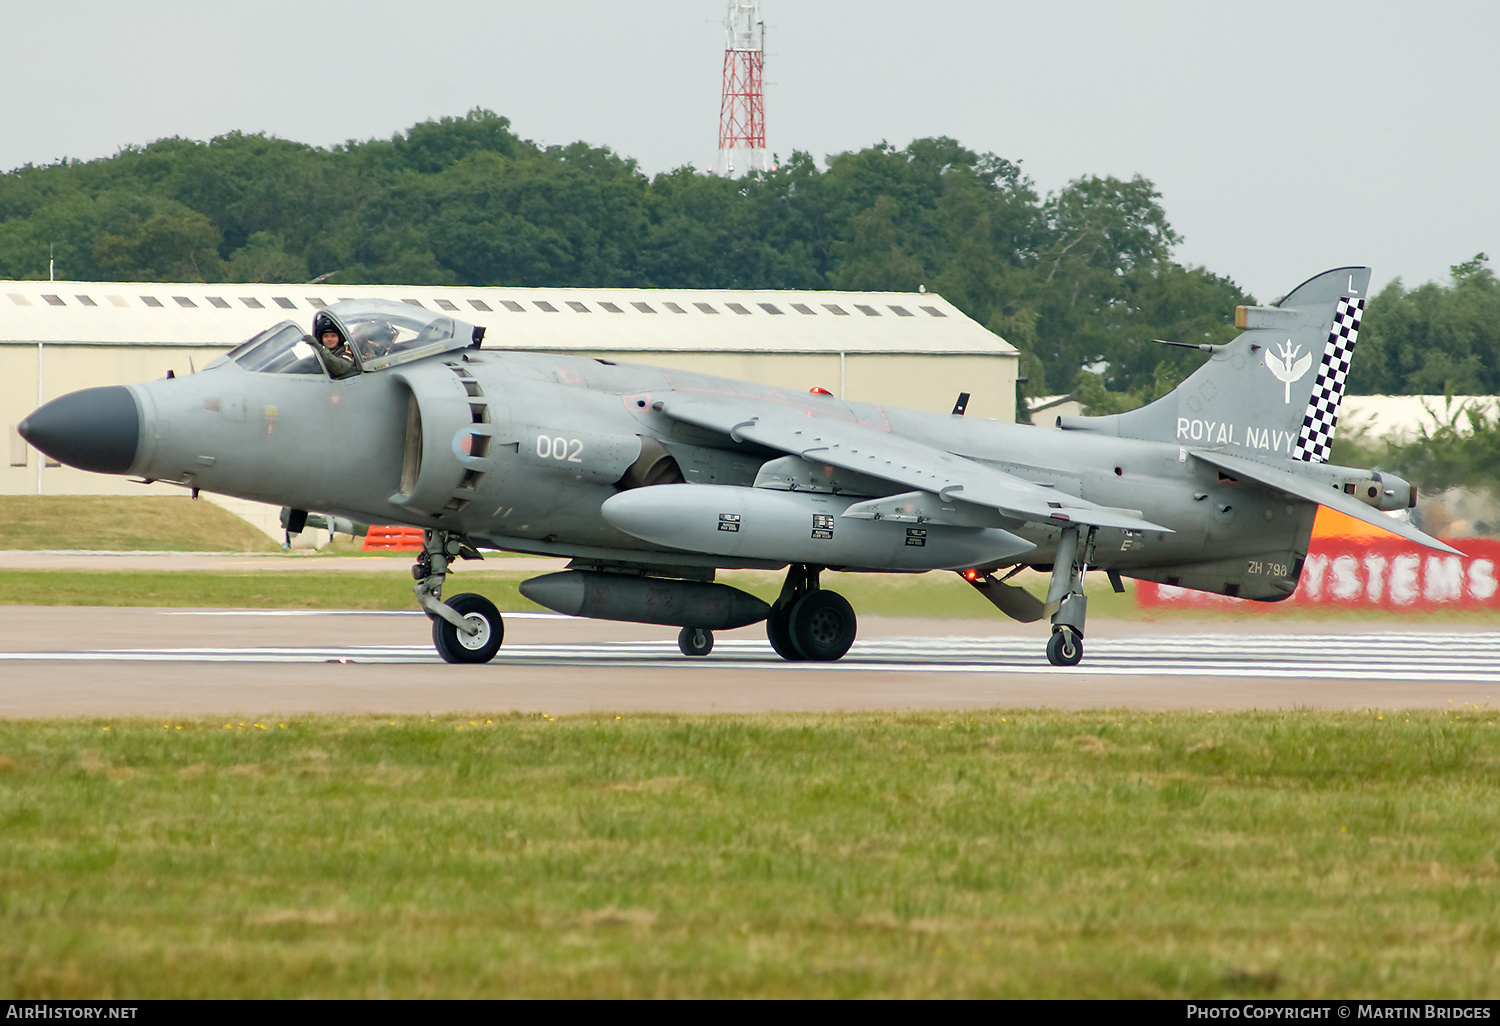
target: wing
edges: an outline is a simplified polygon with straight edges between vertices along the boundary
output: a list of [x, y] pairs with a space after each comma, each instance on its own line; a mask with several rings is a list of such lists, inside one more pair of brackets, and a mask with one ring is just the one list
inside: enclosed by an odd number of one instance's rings
[[725, 434], [738, 441], [747, 441], [932, 494], [947, 502], [964, 502], [997, 510], [1017, 520], [1056, 524], [1072, 523], [1129, 530], [1171, 532], [1169, 528], [1142, 519], [1137, 512], [1104, 507], [1053, 489], [1046, 488], [912, 439], [842, 418], [801, 411], [767, 412], [767, 404], [743, 397], [716, 394], [712, 399], [676, 395], [661, 402], [661, 412], [678, 420]]

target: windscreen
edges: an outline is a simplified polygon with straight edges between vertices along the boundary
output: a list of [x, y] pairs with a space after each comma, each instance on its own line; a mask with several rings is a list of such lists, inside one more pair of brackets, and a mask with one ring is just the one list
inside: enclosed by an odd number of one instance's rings
[[253, 337], [226, 355], [247, 371], [263, 373], [324, 374], [323, 367], [302, 328], [289, 321], [277, 325]]

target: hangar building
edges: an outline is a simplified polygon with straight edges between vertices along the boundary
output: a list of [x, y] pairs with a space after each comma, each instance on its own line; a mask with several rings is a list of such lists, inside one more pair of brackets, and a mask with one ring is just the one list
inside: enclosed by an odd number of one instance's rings
[[[951, 410], [960, 391], [973, 394], [966, 415], [1013, 421], [1016, 401], [1018, 350], [933, 294], [707, 290], [547, 289], [480, 287], [131, 283], [0, 281], [0, 397], [9, 458], [0, 471], [0, 494], [181, 494], [174, 485], [144, 485], [55, 465], [25, 444], [14, 428], [42, 402], [81, 388], [145, 381], [203, 366], [229, 348], [280, 321], [291, 320], [310, 330], [315, 310], [344, 298], [379, 298], [403, 301], [487, 327], [485, 348], [558, 352], [673, 367], [787, 387], [822, 387], [847, 399], [944, 412]], [[230, 507], [277, 534], [250, 505], [228, 502]]]

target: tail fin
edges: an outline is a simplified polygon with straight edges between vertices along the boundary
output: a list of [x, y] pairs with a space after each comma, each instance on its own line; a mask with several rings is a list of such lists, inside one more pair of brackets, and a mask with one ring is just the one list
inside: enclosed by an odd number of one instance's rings
[[1174, 391], [1144, 408], [1110, 417], [1065, 419], [1060, 426], [1213, 449], [1261, 458], [1278, 457], [1317, 463], [1327, 462], [1370, 279], [1369, 268], [1341, 268], [1322, 273], [1299, 286], [1275, 307], [1239, 307], [1235, 325], [1243, 330], [1231, 343], [1211, 348], [1211, 358]]

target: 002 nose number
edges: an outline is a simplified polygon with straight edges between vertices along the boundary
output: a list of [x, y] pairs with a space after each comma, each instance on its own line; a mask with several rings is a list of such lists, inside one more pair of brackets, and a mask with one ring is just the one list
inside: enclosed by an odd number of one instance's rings
[[583, 448], [582, 440], [539, 435], [536, 440], [536, 456], [541, 459], [550, 459], [575, 463], [583, 463], [581, 456]]

